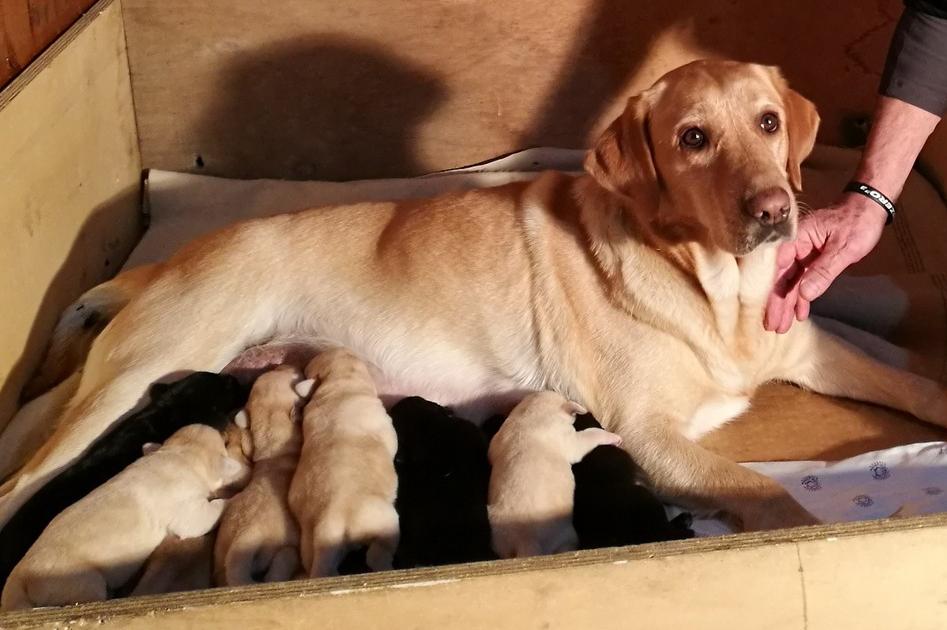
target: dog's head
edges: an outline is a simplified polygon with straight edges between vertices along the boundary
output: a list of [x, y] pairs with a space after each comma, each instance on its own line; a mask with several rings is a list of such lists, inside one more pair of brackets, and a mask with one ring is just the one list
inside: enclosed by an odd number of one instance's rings
[[790, 88], [776, 68], [730, 61], [701, 60], [687, 64], [663, 76], [651, 88], [629, 99], [624, 112], [608, 127], [587, 155], [585, 168], [605, 189], [630, 201], [629, 206], [643, 218], [658, 237], [670, 243], [696, 241], [739, 255], [747, 254], [762, 243], [794, 237], [798, 213], [793, 191], [801, 190], [800, 165], [814, 145], [819, 117], [813, 104]]

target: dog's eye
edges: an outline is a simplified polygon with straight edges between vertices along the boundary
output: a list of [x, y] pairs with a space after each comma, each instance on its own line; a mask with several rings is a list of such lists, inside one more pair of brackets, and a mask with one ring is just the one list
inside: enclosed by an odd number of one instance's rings
[[760, 126], [766, 133], [775, 133], [779, 128], [779, 118], [775, 113], [770, 112], [763, 114], [760, 120]]
[[702, 147], [706, 144], [707, 140], [706, 134], [700, 128], [692, 127], [685, 130], [680, 137], [680, 142], [683, 147], [690, 149], [698, 149]]

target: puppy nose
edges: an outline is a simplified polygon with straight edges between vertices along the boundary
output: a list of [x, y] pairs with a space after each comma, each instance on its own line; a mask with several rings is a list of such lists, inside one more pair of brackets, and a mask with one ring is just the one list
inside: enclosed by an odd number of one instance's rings
[[790, 198], [786, 191], [778, 187], [772, 187], [756, 193], [745, 202], [744, 207], [745, 213], [765, 225], [776, 225], [786, 221], [790, 213]]

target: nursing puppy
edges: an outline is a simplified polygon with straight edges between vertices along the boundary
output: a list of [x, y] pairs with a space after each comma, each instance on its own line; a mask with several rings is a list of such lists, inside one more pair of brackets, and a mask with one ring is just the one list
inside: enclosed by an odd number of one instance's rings
[[78, 503], [69, 507], [53, 520], [9, 576], [2, 594], [2, 606], [5, 611], [38, 606], [52, 606], [108, 599], [109, 591], [123, 587], [169, 534], [183, 538], [202, 536], [215, 526], [225, 506], [225, 499], [207, 499], [238, 472], [239, 465], [228, 457], [220, 432], [204, 425], [190, 425], [179, 430], [165, 442]]
[[233, 377], [201, 372], [197, 372], [171, 384], [155, 384], [150, 389], [151, 402], [143, 409], [123, 420], [94, 443], [83, 456], [53, 478], [21, 507], [0, 531], [0, 582], [6, 579], [12, 569], [55, 516], [116, 475], [139, 458], [145, 444], [163, 442], [182, 427], [196, 423], [206, 424], [216, 430], [223, 430], [235, 410], [242, 406], [246, 399], [246, 392]]
[[453, 414], [451, 410], [419, 397], [409, 397], [401, 400], [389, 410], [398, 437], [398, 450], [394, 461], [399, 483], [396, 506], [400, 519], [400, 542], [395, 559], [395, 568], [406, 568], [488, 560], [496, 557], [491, 547], [490, 530], [486, 506], [490, 471], [485, 438], [474, 424]]
[[512, 412], [491, 441], [488, 453], [492, 468], [490, 477], [488, 510], [494, 549], [501, 558], [524, 557], [575, 550], [579, 541], [572, 523], [575, 482], [571, 467], [599, 445], [618, 445], [622, 438], [599, 428], [591, 428], [577, 432], [573, 426], [575, 413], [585, 413], [585, 409], [553, 391], [530, 393]]
[[[572, 522], [578, 536], [579, 548], [584, 549], [640, 544], [694, 537], [689, 527], [692, 517], [686, 512], [669, 521], [663, 504], [649, 489], [640, 484], [642, 472], [625, 450], [613, 445], [600, 445], [571, 467], [575, 481], [574, 505]], [[602, 427], [589, 413], [575, 418], [575, 429], [579, 431]]]
[[288, 365], [262, 374], [254, 383], [245, 412], [238, 413], [238, 424], [248, 423], [253, 465], [252, 475], [248, 486], [230, 501], [222, 517], [215, 547], [215, 578], [219, 586], [250, 584], [261, 578], [266, 582], [290, 580], [299, 566], [299, 528], [289, 508], [288, 494], [299, 456], [301, 437], [299, 422], [299, 397], [294, 388], [302, 376], [298, 370]]
[[297, 470], [293, 478], [289, 498], [290, 505], [300, 524], [302, 561], [305, 569], [311, 577], [334, 575], [346, 551], [367, 544], [366, 563], [373, 571], [390, 569], [399, 538], [398, 516], [394, 506], [398, 482], [393, 462], [397, 448], [397, 437], [391, 420], [378, 397], [374, 383], [366, 365], [347, 349], [334, 349], [320, 354], [307, 365], [305, 375], [308, 380], [300, 384], [298, 391], [305, 396], [312, 390], [312, 397], [304, 409], [303, 446]]

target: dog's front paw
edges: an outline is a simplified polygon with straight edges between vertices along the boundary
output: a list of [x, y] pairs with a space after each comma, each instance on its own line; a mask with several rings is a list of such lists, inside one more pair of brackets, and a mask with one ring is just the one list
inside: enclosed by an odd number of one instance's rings
[[758, 501], [751, 505], [739, 515], [740, 524], [743, 531], [762, 531], [820, 524], [820, 521], [787, 493], [785, 492], [774, 497]]

